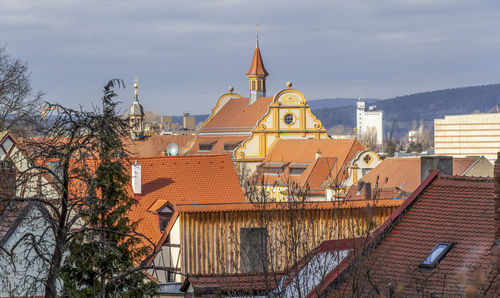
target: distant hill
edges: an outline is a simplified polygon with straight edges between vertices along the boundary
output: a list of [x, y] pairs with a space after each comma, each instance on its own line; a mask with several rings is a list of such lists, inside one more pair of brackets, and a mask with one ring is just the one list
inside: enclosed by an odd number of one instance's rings
[[[446, 115], [469, 114], [475, 112], [487, 112], [497, 104], [500, 104], [500, 84], [488, 85], [446, 89], [437, 91], [425, 92], [408, 95], [377, 101], [376, 104], [378, 110], [384, 110], [385, 126], [387, 127], [391, 126], [393, 121], [397, 120], [400, 131], [397, 135], [406, 134], [413, 120], [418, 121], [423, 118], [426, 127], [432, 126], [433, 120], [437, 118], [442, 118]], [[356, 126], [355, 109], [355, 104], [347, 106], [332, 108], [314, 109], [313, 112], [321, 121], [326, 128], [330, 128], [340, 124], [352, 127]]]
[[[319, 109], [329, 108], [333, 108], [352, 105], [355, 105], [357, 100], [356, 98], [333, 98], [331, 99], [324, 99], [308, 100], [307, 104], [308, 103], [312, 110]], [[381, 99], [376, 99], [370, 98], [368, 99], [364, 99], [368, 102], [366, 103], [372, 104], [380, 100]]]

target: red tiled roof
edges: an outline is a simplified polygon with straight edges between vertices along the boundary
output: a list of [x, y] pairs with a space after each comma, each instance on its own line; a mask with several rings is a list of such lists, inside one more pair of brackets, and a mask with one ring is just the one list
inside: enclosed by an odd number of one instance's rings
[[267, 111], [270, 104], [272, 103], [273, 97], [261, 97], [251, 105], [249, 105], [249, 98], [231, 98], [203, 127], [199, 131], [204, 133], [228, 131], [231, 132], [238, 132], [245, 131], [250, 132], [257, 122]]
[[378, 183], [380, 188], [395, 188], [397, 187], [408, 192], [413, 192], [421, 183], [421, 178], [420, 157], [412, 158], [387, 158], [381, 162], [378, 166], [371, 170], [360, 179], [366, 182], [370, 182], [373, 188], [375, 186], [378, 176]]
[[252, 59], [250, 68], [247, 73], [247, 76], [254, 75], [261, 75], [268, 76], [268, 73], [265, 68], [260, 50], [257, 46], [254, 51], [253, 57]]
[[[437, 175], [435, 170], [398, 210], [376, 231], [375, 235], [382, 237], [380, 242], [374, 251], [370, 253], [369, 262], [374, 262], [372, 266], [378, 266], [373, 277], [373, 282], [385, 290], [388, 283], [403, 287], [403, 293], [407, 296], [416, 296], [418, 293], [414, 286], [419, 278], [425, 279], [427, 291], [440, 293], [448, 297], [464, 296], [470, 266], [490, 257], [491, 251], [495, 238], [493, 183], [491, 179]], [[432, 272], [422, 272], [418, 269], [423, 260], [427, 257], [436, 244], [443, 241], [455, 243], [451, 249]], [[367, 292], [360, 295], [371, 295]]]
[[[321, 189], [321, 184], [327, 180], [332, 180], [336, 179], [341, 181], [347, 177], [346, 164], [354, 157], [357, 152], [367, 149], [357, 140], [315, 139], [279, 139], [271, 149], [263, 162], [269, 164], [282, 162], [288, 164], [308, 164], [307, 169], [300, 175], [294, 176], [289, 174], [289, 168], [280, 175], [264, 173], [264, 181], [272, 183], [277, 180], [284, 184], [289, 180], [296, 181], [300, 187], [308, 185], [311, 190], [316, 190]], [[321, 151], [321, 156], [316, 160], [316, 152]]]
[[144, 138], [146, 139], [138, 141], [134, 141], [129, 138], [125, 139], [124, 145], [125, 149], [129, 151], [132, 158], [147, 157], [158, 157], [163, 156], [162, 152], [166, 149], [169, 144], [173, 143], [177, 144], [179, 148], [184, 147], [188, 142], [194, 138], [194, 135], [156, 135], [152, 136], [146, 137]]
[[477, 161], [481, 158], [479, 157], [466, 157], [460, 158], [454, 157], [453, 160], [453, 175], [464, 175], [467, 170]]
[[[215, 155], [213, 154], [220, 155], [218, 154], [232, 155], [233, 150], [228, 151], [224, 150], [224, 144], [237, 144], [242, 142], [250, 136], [197, 136], [196, 140], [191, 149], [185, 155]], [[212, 144], [212, 149], [209, 151], [199, 150], [199, 144]]]
[[[140, 221], [137, 231], [146, 235], [156, 244], [160, 240], [162, 233], [159, 228], [158, 215], [148, 211], [154, 205], [158, 206], [157, 200], [164, 200], [172, 205], [183, 204], [191, 204], [236, 203], [245, 201], [232, 161], [228, 156], [220, 155], [218, 156], [175, 156], [155, 158], [138, 158], [137, 162], [141, 165], [142, 195], [138, 196], [139, 202], [129, 213], [130, 219]], [[132, 190], [130, 186], [129, 191], [132, 196]]]

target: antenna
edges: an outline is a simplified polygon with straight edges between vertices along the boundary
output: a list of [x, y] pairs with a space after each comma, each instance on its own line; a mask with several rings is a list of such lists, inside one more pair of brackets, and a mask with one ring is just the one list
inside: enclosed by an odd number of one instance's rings
[[256, 48], [259, 48], [258, 33], [258, 28], [259, 24], [256, 24]]

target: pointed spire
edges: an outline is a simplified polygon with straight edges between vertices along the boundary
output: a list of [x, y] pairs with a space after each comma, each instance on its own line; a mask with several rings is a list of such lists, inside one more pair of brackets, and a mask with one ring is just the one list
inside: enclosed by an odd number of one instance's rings
[[249, 105], [250, 105], [257, 101], [261, 97], [266, 97], [266, 77], [269, 75], [264, 66], [262, 56], [259, 48], [258, 31], [258, 24], [256, 24], [256, 48], [255, 48], [250, 68], [246, 74], [249, 80], [249, 89], [250, 93], [249, 100]]

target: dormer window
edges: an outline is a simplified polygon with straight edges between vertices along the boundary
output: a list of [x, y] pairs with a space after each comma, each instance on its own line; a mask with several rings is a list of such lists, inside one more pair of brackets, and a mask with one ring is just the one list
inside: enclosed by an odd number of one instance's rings
[[261, 168], [265, 174], [273, 174], [277, 175], [282, 174], [286, 165], [285, 163], [271, 162], [265, 162], [261, 167]]
[[445, 256], [452, 247], [454, 243], [448, 242], [439, 242], [432, 250], [430, 253], [420, 265], [420, 267], [429, 268], [434, 269], [439, 263]]
[[210, 151], [212, 150], [214, 145], [217, 142], [209, 142], [205, 143], [200, 143], [199, 146], [199, 151]]
[[307, 168], [309, 165], [310, 164], [302, 163], [291, 163], [289, 167], [289, 174], [297, 176], [302, 174]]
[[169, 222], [171, 216], [170, 214], [166, 215], [162, 215], [164, 214], [160, 215], [159, 216], [159, 223], [160, 231], [165, 231], [166, 228]]
[[232, 151], [238, 147], [240, 143], [238, 142], [234, 143], [235, 142], [231, 143], [224, 143], [224, 151]]

